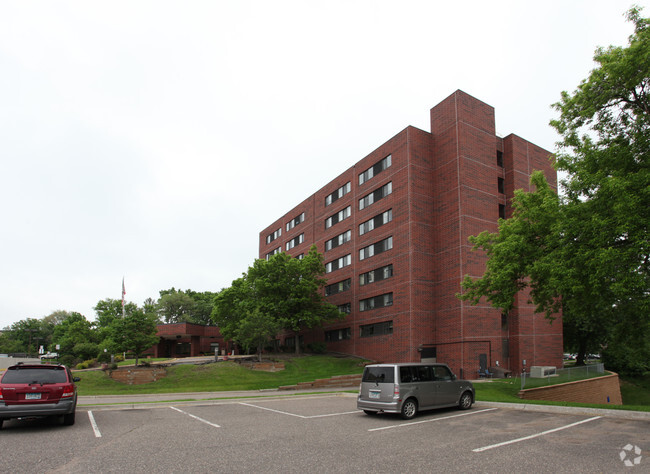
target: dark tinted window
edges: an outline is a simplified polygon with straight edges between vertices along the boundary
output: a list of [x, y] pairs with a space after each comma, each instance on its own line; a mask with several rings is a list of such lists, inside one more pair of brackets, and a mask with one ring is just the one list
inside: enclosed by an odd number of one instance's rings
[[448, 381], [452, 380], [452, 376], [450, 371], [447, 367], [441, 366], [434, 366], [435, 378], [437, 380], [448, 380]]
[[426, 366], [413, 366], [411, 367], [400, 367], [400, 381], [403, 383], [419, 382], [432, 381], [433, 379], [430, 367]]
[[33, 368], [9, 368], [2, 379], [2, 383], [11, 384], [19, 384], [23, 383], [27, 384], [34, 383], [40, 384], [61, 383], [66, 383], [67, 379], [65, 370], [64, 367], [53, 369]]
[[364, 372], [362, 382], [380, 383], [394, 383], [394, 367], [366, 367]]

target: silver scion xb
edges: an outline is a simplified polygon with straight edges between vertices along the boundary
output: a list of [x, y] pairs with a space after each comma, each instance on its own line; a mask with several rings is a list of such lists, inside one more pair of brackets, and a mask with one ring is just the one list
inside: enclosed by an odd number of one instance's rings
[[474, 388], [471, 382], [464, 380], [458, 380], [446, 364], [407, 363], [396, 363], [392, 364], [375, 364], [366, 366], [363, 375], [356, 407], [371, 416], [380, 412], [395, 413], [400, 413], [403, 419], [412, 419], [419, 411], [428, 409], [457, 406], [461, 409], [469, 409], [473, 404], [475, 395]]

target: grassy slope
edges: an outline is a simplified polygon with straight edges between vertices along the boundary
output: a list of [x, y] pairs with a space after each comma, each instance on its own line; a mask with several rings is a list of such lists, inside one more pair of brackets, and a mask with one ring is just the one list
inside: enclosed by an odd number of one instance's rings
[[363, 360], [351, 358], [339, 358], [328, 356], [305, 356], [285, 361], [285, 370], [272, 373], [260, 371], [253, 371], [233, 362], [225, 362], [203, 365], [178, 365], [167, 368], [167, 376], [155, 383], [130, 386], [114, 381], [103, 371], [91, 371], [75, 373], [82, 378], [78, 385], [80, 395], [132, 394], [219, 391], [269, 389], [337, 375], [354, 374], [363, 372]]
[[[250, 370], [234, 362], [223, 362], [198, 366], [190, 365], [179, 365], [168, 368], [166, 377], [157, 382], [149, 384], [130, 386], [113, 381], [102, 371], [92, 371], [75, 373], [83, 379], [78, 383], [80, 395], [136, 394], [155, 393], [196, 392], [273, 389], [282, 386], [339, 375], [362, 373], [363, 367], [363, 360], [351, 358], [338, 358], [330, 356], [305, 356], [285, 360], [285, 370], [272, 373]], [[488, 382], [475, 384], [477, 400], [516, 403], [528, 403], [516, 397], [522, 385], [519, 379], [498, 379]], [[625, 409], [650, 411], [650, 373], [644, 377], [624, 380], [621, 386]], [[618, 408], [611, 405], [592, 405], [569, 403], [541, 402], [534, 403], [573, 406], [585, 406], [607, 408]], [[527, 388], [532, 388], [533, 384], [547, 382], [528, 379]]]

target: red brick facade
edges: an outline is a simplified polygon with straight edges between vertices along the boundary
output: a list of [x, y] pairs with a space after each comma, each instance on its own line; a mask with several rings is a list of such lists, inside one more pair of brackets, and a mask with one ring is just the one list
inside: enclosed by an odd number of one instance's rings
[[[480, 252], [472, 252], [468, 237], [484, 231], [496, 232], [499, 212], [509, 215], [509, 205], [515, 189], [529, 189], [529, 177], [533, 170], [543, 170], [553, 187], [556, 183], [556, 174], [549, 159], [550, 153], [514, 135], [503, 138], [495, 136], [494, 108], [461, 91], [457, 91], [431, 110], [431, 133], [409, 126], [269, 226], [260, 233], [260, 259], [279, 249], [295, 256], [306, 253], [313, 243], [323, 255], [325, 263], [345, 264], [327, 273], [328, 284], [351, 281], [327, 298], [331, 303], [351, 308], [346, 319], [303, 334], [304, 343], [326, 341], [329, 350], [353, 354], [379, 361], [417, 361], [425, 357], [448, 363], [456, 372], [466, 377], [475, 375], [482, 357], [488, 366], [500, 365], [511, 370], [521, 370], [522, 364], [562, 366], [562, 326], [560, 317], [551, 324], [541, 315], [535, 314], [525, 295], [520, 295], [516, 308], [506, 317], [486, 303], [473, 306], [456, 298], [463, 275], [482, 276], [486, 259]], [[381, 268], [385, 278], [363, 283], [364, 273]], [[361, 233], [360, 225], [374, 218], [374, 229]], [[392, 219], [382, 219], [390, 210]], [[330, 216], [335, 223], [328, 227]], [[333, 192], [337, 198], [327, 200]], [[384, 165], [390, 155], [390, 166]], [[384, 268], [391, 265], [392, 273]]]
[[154, 357], [194, 357], [203, 354], [214, 354], [214, 350], [218, 347], [219, 351], [226, 349], [226, 345], [222, 336], [216, 326], [207, 326], [189, 323], [178, 323], [174, 324], [162, 324], [157, 326], [157, 334], [160, 338], [160, 342], [145, 352], [145, 355], [150, 355]]

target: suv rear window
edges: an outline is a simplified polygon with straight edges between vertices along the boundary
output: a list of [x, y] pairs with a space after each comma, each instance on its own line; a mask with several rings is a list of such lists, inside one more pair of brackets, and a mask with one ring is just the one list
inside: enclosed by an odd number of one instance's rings
[[366, 367], [363, 375], [362, 382], [381, 383], [394, 383], [394, 367]]
[[0, 382], [7, 384], [31, 384], [29, 383], [40, 384], [66, 383], [67, 379], [66, 372], [64, 367], [59, 367], [55, 368], [44, 369], [40, 368], [9, 368]]

